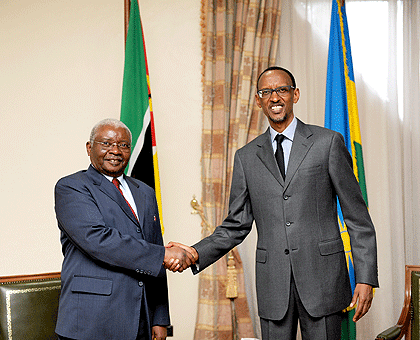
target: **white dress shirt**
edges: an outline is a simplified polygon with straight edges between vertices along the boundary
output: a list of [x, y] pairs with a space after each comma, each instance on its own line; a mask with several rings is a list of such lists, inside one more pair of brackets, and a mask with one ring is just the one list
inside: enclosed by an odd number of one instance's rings
[[[127, 182], [124, 178], [124, 175], [122, 175], [116, 178], [120, 181], [120, 188], [123, 193], [124, 198], [127, 200], [137, 216], [138, 216], [137, 211], [136, 205], [130, 189]], [[112, 183], [113, 177], [102, 174]]]

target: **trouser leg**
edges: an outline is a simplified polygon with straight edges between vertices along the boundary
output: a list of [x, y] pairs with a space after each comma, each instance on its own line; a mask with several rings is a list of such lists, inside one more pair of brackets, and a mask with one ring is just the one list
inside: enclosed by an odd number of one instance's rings
[[283, 319], [279, 320], [260, 319], [261, 324], [262, 340], [295, 340], [296, 338], [298, 322], [298, 313], [295, 296], [294, 297], [295, 292], [293, 279], [292, 278], [290, 293], [288, 309]]
[[142, 306], [140, 314], [140, 318], [138, 334], [136, 340], [150, 340], [151, 338], [151, 333], [150, 335], [151, 329], [150, 331], [149, 326], [146, 317], [146, 313], [144, 303], [142, 303]]
[[341, 324], [343, 316], [341, 312], [317, 318], [310, 315], [304, 307], [299, 297], [293, 278], [292, 278], [291, 282], [289, 304], [285, 317], [281, 320], [270, 320], [261, 318], [260, 320], [261, 324], [262, 340], [295, 340], [296, 338], [298, 322], [299, 322], [302, 336], [302, 340], [341, 340]]

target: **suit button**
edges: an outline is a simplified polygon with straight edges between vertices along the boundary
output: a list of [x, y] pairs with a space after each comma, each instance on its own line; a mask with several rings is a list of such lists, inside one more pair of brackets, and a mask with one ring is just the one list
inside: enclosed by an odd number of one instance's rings
[[140, 273], [140, 270], [138, 269], [134, 270], [137, 272], [135, 273]]
[[141, 232], [140, 228], [137, 228], [137, 233], [140, 233]]
[[287, 223], [286, 221], [286, 226], [289, 227], [291, 226], [291, 222], [289, 220]]
[[141, 287], [143, 287], [144, 283], [143, 285], [143, 281], [142, 283], [141, 281], [137, 284]]
[[285, 249], [284, 253], [287, 255], [289, 255], [289, 250], [287, 249]]

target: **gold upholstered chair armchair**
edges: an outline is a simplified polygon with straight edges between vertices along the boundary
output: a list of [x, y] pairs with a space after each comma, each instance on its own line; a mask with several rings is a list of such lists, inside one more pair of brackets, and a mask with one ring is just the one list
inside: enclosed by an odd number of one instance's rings
[[0, 277], [0, 340], [56, 340], [55, 328], [57, 317], [59, 298], [61, 287], [60, 272], [43, 274], [12, 276]]
[[420, 299], [419, 301], [420, 296], [419, 292], [420, 286], [420, 266], [405, 265], [405, 295], [403, 307], [397, 324], [389, 328], [377, 335], [376, 340], [401, 340], [405, 335], [405, 340], [420, 340]]

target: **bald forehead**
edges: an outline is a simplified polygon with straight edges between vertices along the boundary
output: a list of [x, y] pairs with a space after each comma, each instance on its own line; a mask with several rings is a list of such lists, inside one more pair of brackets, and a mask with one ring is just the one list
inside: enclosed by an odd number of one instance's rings
[[292, 85], [293, 81], [287, 72], [286, 72], [282, 70], [270, 70], [265, 72], [265, 73], [261, 75], [259, 82], [257, 85], [257, 89], [260, 89], [260, 84], [264, 83], [267, 81], [274, 80], [278, 81], [282, 81], [285, 83], [282, 85]]

